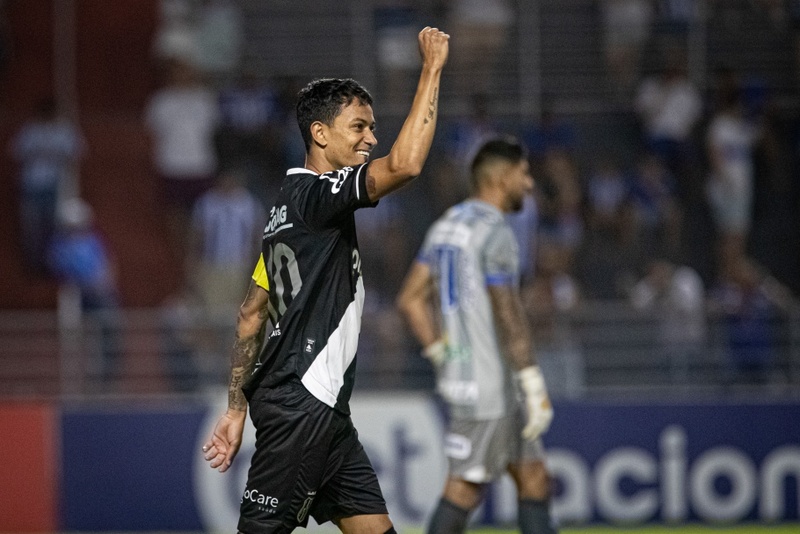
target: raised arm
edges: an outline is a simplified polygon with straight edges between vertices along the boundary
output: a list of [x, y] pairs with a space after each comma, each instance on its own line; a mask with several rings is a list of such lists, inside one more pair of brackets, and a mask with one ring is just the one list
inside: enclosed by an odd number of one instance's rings
[[203, 446], [204, 458], [210, 462], [210, 467], [218, 468], [222, 473], [229, 468], [241, 445], [242, 437], [247, 411], [247, 401], [241, 388], [254, 367], [265, 332], [265, 326], [268, 315], [268, 292], [251, 280], [246, 297], [240, 308], [237, 320], [236, 335], [231, 358], [231, 372], [228, 393], [228, 409], [219, 420], [210, 439]]
[[401, 187], [418, 176], [421, 172], [432, 143], [438, 116], [440, 82], [442, 70], [447, 60], [449, 49], [449, 35], [435, 28], [426, 27], [419, 34], [418, 39], [422, 62], [422, 68], [417, 88], [410, 111], [388, 155], [373, 161], [369, 167], [367, 182], [368, 195], [373, 202]]

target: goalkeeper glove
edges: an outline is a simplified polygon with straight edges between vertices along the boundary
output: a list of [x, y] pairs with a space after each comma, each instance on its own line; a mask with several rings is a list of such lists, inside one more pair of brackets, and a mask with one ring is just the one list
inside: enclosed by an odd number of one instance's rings
[[446, 357], [446, 346], [443, 340], [439, 339], [424, 348], [421, 352], [423, 356], [429, 360], [436, 366], [442, 365]]
[[547, 430], [553, 418], [553, 409], [547, 393], [543, 375], [537, 365], [532, 365], [516, 373], [516, 378], [524, 395], [527, 418], [526, 424], [522, 432], [524, 439], [534, 440]]

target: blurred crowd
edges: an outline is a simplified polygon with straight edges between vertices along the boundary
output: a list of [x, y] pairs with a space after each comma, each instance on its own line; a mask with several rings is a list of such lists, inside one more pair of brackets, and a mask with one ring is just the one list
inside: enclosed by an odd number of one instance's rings
[[[493, 115], [492, 75], [507, 43], [517, 4], [509, 0], [459, 0], [436, 2], [383, 0], [375, 5], [379, 74], [375, 116], [408, 93], [408, 73], [417, 68], [414, 36], [421, 20], [436, 20], [453, 35], [452, 71], [486, 73], [452, 78], [464, 103], [463, 113], [442, 117], [428, 164], [418, 182], [396, 196], [383, 199], [377, 209], [358, 212], [369, 314], [376, 329], [364, 342], [367, 351], [392, 353], [411, 349], [393, 307], [395, 293], [430, 221], [467, 195], [467, 171], [472, 152], [486, 137], [503, 132], [518, 135], [529, 149], [536, 189], [520, 213], [510, 216], [520, 244], [525, 302], [532, 317], [557, 316], [598, 300], [626, 301], [636, 309], [662, 309], [664, 348], [688, 358], [706, 342], [708, 313], [716, 314], [729, 329], [729, 352], [738, 372], [761, 381], [771, 357], [772, 320], [792, 307], [798, 278], [780, 279], [762, 261], [759, 237], [772, 232], [770, 210], [799, 224], [800, 123], [774, 112], [768, 87], [732, 67], [716, 68], [704, 90], [690, 77], [687, 37], [700, 5], [732, 20], [751, 9], [765, 10], [778, 26], [800, 29], [800, 2], [776, 0], [696, 2], [692, 0], [608, 0], [596, 2], [607, 73], [624, 113], [636, 126], [636, 137], [619, 139], [620, 150], [586, 158], [581, 130], [572, 118], [544, 102], [539, 119], [521, 121]], [[258, 255], [266, 214], [287, 168], [303, 165], [304, 149], [294, 121], [294, 96], [304, 80], [273, 77], [243, 65], [244, 21], [239, 5], [232, 0], [163, 0], [152, 52], [161, 81], [147, 102], [141, 119], [150, 135], [152, 167], [158, 178], [173, 250], [182, 258], [184, 284], [164, 301], [165, 352], [185, 374], [187, 360], [218, 374], [217, 365], [232, 336], [226, 319], [218, 331], [186, 336], [185, 332], [198, 312], [232, 319]], [[57, 197], [89, 148], [77, 126], [48, 99], [13, 138], [10, 151], [19, 164], [21, 241], [29, 268], [76, 284], [84, 291], [84, 310], [120, 308], [113, 261], [92, 218], [92, 207], [78, 197], [58, 208]], [[574, 343], [554, 321], [536, 321], [541, 353], [569, 354]], [[654, 73], [641, 68], [655, 19], [659, 19], [660, 66]], [[574, 392], [580, 364], [561, 356], [564, 387]], [[384, 143], [392, 138], [391, 124], [377, 135]], [[379, 370], [385, 363], [374, 357], [365, 367]], [[107, 334], [107, 351], [116, 351], [113, 332]], [[798, 271], [798, 256], [780, 274]], [[193, 381], [178, 381], [176, 388], [193, 389]]]

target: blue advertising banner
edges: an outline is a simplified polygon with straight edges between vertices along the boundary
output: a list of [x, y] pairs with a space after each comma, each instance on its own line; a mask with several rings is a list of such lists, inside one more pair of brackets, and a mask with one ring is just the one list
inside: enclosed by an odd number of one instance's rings
[[[798, 521], [800, 502], [800, 403], [637, 403], [595, 402], [557, 403], [553, 425], [544, 438], [556, 489], [552, 502], [554, 516], [565, 524], [602, 523], [767, 522]], [[225, 407], [223, 398], [204, 404], [182, 408], [152, 406], [120, 407], [75, 406], [64, 410], [62, 419], [63, 531], [234, 530], [254, 439], [252, 427], [246, 428], [242, 449], [231, 471], [223, 474], [213, 470], [201, 459], [200, 447]], [[441, 450], [442, 418], [435, 402], [421, 394], [357, 395], [352, 404], [354, 422], [378, 473], [393, 520], [399, 526], [424, 524], [438, 499], [446, 473], [446, 462]], [[492, 487], [485, 505], [475, 516], [479, 522], [514, 523], [517, 500], [510, 481], [506, 478]]]
[[558, 494], [554, 500], [556, 515], [569, 522], [600, 520], [607, 522], [683, 522], [687, 521], [721, 522], [798, 520], [800, 474], [800, 408], [799, 404], [718, 403], [635, 404], [626, 403], [559, 403], [552, 427], [545, 437], [550, 467], [558, 481]]
[[62, 418], [62, 531], [99, 531], [118, 530], [141, 531], [176, 530], [203, 530], [196, 508], [191, 476], [198, 430], [207, 408], [199, 407], [176, 411], [165, 408], [99, 408], [86, 407], [65, 409]]

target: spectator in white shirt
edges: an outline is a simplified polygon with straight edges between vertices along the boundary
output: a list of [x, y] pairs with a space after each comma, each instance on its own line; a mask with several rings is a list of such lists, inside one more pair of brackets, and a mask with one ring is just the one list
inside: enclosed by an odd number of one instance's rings
[[212, 186], [217, 167], [217, 160], [213, 140], [218, 121], [219, 111], [215, 93], [203, 84], [191, 64], [178, 60], [171, 60], [169, 64], [167, 85], [154, 93], [147, 104], [145, 120], [152, 137], [152, 157], [155, 170], [164, 189], [166, 206], [175, 249], [182, 257], [187, 235], [189, 213], [196, 199]]
[[751, 224], [754, 181], [754, 148], [757, 138], [757, 128], [746, 119], [739, 91], [734, 89], [721, 96], [720, 108], [710, 122], [706, 136], [710, 173], [708, 179], [706, 193], [717, 232], [720, 251], [726, 258], [743, 256]]
[[696, 158], [692, 137], [695, 128], [702, 115], [702, 100], [698, 89], [688, 78], [683, 67], [677, 63], [677, 59], [670, 59], [671, 64], [657, 75], [645, 79], [640, 86], [636, 96], [635, 107], [641, 123], [647, 150], [659, 156], [677, 180], [679, 197], [685, 202], [693, 190], [691, 169]]

